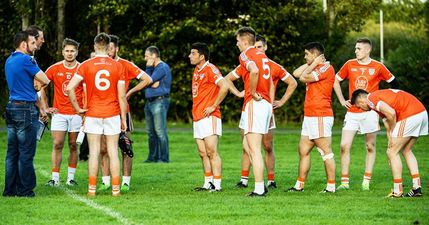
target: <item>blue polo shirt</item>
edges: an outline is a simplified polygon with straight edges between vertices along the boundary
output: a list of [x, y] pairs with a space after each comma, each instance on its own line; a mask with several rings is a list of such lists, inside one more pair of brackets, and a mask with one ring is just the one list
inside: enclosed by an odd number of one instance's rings
[[152, 78], [153, 82], [160, 81], [160, 85], [156, 88], [149, 87], [145, 88], [145, 98], [148, 98], [161, 96], [166, 95], [170, 93], [171, 84], [172, 80], [171, 71], [170, 67], [165, 62], [161, 61], [156, 67], [147, 67], [146, 69], [146, 73]]
[[9, 91], [9, 100], [22, 101], [26, 101], [35, 102], [37, 99], [37, 94], [34, 88], [34, 78], [37, 73], [41, 70], [37, 65], [34, 59], [30, 56], [21, 52], [15, 51], [10, 55], [6, 61], [5, 66], [5, 70], [6, 80], [8, 85]]

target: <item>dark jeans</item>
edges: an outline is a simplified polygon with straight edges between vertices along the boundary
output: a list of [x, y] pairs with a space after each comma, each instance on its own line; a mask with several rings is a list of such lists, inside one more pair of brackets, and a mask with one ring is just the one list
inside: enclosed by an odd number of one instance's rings
[[37, 107], [32, 102], [16, 102], [12, 101], [7, 104], [6, 111], [6, 121], [8, 129], [8, 145], [5, 166], [5, 188], [2, 196], [18, 196], [33, 197], [35, 194], [33, 190], [36, 186], [36, 177], [33, 162], [36, 149], [36, 136], [39, 125], [38, 121], [39, 115]]
[[166, 98], [161, 98], [150, 101], [146, 101], [144, 111], [145, 109], [145, 115], [146, 127], [148, 134], [148, 138], [149, 152], [148, 156], [147, 161], [158, 162], [169, 162], [169, 143], [167, 131], [167, 114], [169, 107], [170, 101], [170, 97], [164, 97]]

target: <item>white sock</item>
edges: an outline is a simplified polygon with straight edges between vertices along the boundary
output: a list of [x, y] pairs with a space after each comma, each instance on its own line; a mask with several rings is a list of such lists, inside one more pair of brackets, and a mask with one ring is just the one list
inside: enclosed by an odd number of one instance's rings
[[255, 182], [255, 187], [254, 192], [258, 194], [263, 194], [265, 191], [264, 181], [260, 182]]
[[127, 184], [129, 186], [130, 186], [130, 182], [131, 176], [123, 176], [122, 179], [122, 185]]
[[70, 167], [68, 167], [68, 174], [67, 181], [74, 180], [74, 176], [76, 171], [76, 168]]
[[326, 190], [331, 192], [335, 192], [336, 187], [335, 186], [335, 182], [333, 183], [329, 183], [328, 181], [327, 185]]
[[248, 185], [248, 177], [244, 177], [242, 176], [240, 180], [241, 181], [243, 185]]
[[412, 177], [413, 189], [415, 189], [421, 187], [421, 183], [420, 178], [418, 172], [417, 174], [413, 174]]
[[106, 185], [110, 186], [110, 176], [103, 176], [102, 179], [103, 184]]
[[294, 187], [295, 189], [300, 190], [304, 188], [304, 186], [305, 182], [298, 180], [297, 179], [295, 186]]
[[402, 183], [402, 179], [401, 182], [397, 181], [394, 182], [394, 190], [393, 188], [394, 193], [399, 194], [403, 192]]
[[56, 181], [55, 182], [55, 183], [59, 183], [59, 180], [60, 176], [59, 172], [52, 172], [52, 180]]
[[203, 188], [207, 188], [206, 189], [210, 188], [210, 186], [209, 182], [212, 182], [213, 184], [213, 176], [205, 176], [205, 178]]
[[220, 190], [221, 188], [221, 179], [214, 179], [213, 182], [216, 190]]

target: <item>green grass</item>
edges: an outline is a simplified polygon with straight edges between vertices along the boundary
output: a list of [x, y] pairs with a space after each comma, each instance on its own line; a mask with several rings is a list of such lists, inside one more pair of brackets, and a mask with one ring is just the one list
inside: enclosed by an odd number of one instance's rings
[[[429, 224], [429, 196], [413, 199], [384, 199], [392, 186], [392, 179], [385, 152], [386, 136], [381, 134], [377, 140], [378, 154], [370, 192], [364, 192], [359, 189], [364, 170], [364, 137], [358, 135], [352, 148], [351, 183], [351, 190], [330, 195], [318, 194], [326, 185], [323, 163], [316, 150], [312, 154], [312, 166], [304, 193], [285, 193], [284, 190], [293, 185], [297, 176], [298, 162], [297, 146], [299, 139], [299, 131], [278, 130], [275, 138], [276, 158], [276, 178], [279, 188], [269, 192], [268, 198], [249, 198], [244, 195], [253, 189], [253, 185], [245, 190], [240, 190], [233, 188], [240, 176], [241, 147], [238, 129], [226, 130], [220, 140], [219, 147], [223, 163], [223, 193], [203, 193], [190, 191], [203, 183], [203, 176], [201, 165], [191, 131], [182, 125], [180, 129], [173, 129], [170, 133], [170, 151], [172, 164], [144, 164], [147, 154], [147, 135], [139, 132], [133, 134], [135, 155], [131, 191], [118, 198], [111, 197], [110, 192], [98, 193], [96, 197], [87, 200], [87, 162], [79, 162], [76, 176], [79, 186], [75, 188], [55, 188], [43, 186], [50, 178], [50, 156], [52, 146], [49, 133], [38, 146], [35, 161], [38, 185], [35, 198], [0, 198], [0, 218], [2, 224], [384, 224]], [[414, 148], [415, 154], [419, 162], [424, 194], [429, 190], [429, 153], [426, 146], [429, 146], [429, 137], [419, 138]], [[339, 182], [339, 129], [333, 135], [333, 143], [337, 168], [337, 182]], [[7, 134], [1, 131], [0, 136], [1, 145], [0, 158], [4, 159], [7, 142]], [[67, 149], [64, 150], [61, 177], [63, 184], [66, 177]], [[411, 185], [411, 179], [404, 164], [404, 188], [407, 192]], [[0, 161], [0, 191], [4, 189], [4, 160]], [[106, 210], [119, 213], [114, 216], [105, 215]], [[88, 205], [94, 203], [103, 208], [98, 210]]]

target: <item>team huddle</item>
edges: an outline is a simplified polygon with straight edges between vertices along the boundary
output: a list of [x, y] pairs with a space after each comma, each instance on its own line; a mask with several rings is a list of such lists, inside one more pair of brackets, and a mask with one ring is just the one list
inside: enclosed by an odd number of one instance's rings
[[[287, 192], [303, 192], [310, 166], [310, 153], [315, 146], [325, 164], [327, 183], [322, 193], [331, 193], [349, 189], [350, 148], [356, 133], [365, 134], [367, 154], [362, 185], [362, 190], [369, 190], [376, 152], [375, 142], [379, 126], [379, 117], [383, 118], [387, 133], [388, 143], [387, 153], [394, 180], [394, 187], [387, 197], [420, 197], [422, 193], [417, 161], [411, 149], [419, 136], [428, 134], [428, 117], [426, 109], [416, 97], [399, 89], [397, 80], [383, 64], [370, 58], [372, 43], [367, 37], [357, 40], [355, 48], [356, 58], [346, 62], [336, 75], [332, 65], [325, 58], [323, 45], [317, 41], [304, 45], [305, 62], [290, 74], [283, 67], [266, 56], [267, 42], [250, 27], [241, 27], [235, 34], [240, 53], [238, 66], [224, 77], [216, 66], [209, 62], [210, 52], [207, 44], [199, 42], [192, 44], [189, 56], [190, 63], [195, 66], [192, 78], [192, 99], [193, 133], [202, 163], [204, 175], [204, 183], [194, 191], [221, 192], [222, 162], [218, 150], [218, 139], [222, 132], [220, 105], [229, 92], [244, 99], [239, 127], [241, 131], [243, 149], [240, 181], [236, 184], [237, 188], [247, 188], [251, 165], [255, 181], [254, 190], [246, 195], [252, 197], [265, 197], [270, 188], [277, 188], [275, 177], [275, 159], [272, 130], [276, 128], [274, 110], [285, 105], [297, 87], [297, 79], [307, 86], [304, 107], [304, 117], [299, 145], [299, 171], [295, 185], [289, 188]], [[68, 133], [69, 158], [66, 185], [78, 185], [74, 177], [78, 159], [76, 140], [80, 129], [86, 133], [89, 149], [88, 172], [88, 196], [95, 196], [97, 192], [111, 188], [113, 197], [130, 190], [133, 153], [122, 151], [122, 184], [121, 179], [121, 163], [118, 154], [119, 137], [129, 143], [133, 126], [127, 99], [140, 90], [146, 88], [157, 89], [161, 85], [157, 76], [118, 56], [118, 36], [101, 33], [94, 38], [94, 57], [80, 63], [76, 60], [80, 43], [68, 38], [63, 41], [62, 52], [64, 60], [56, 63], [43, 72], [31, 56], [35, 49], [36, 39], [41, 35], [23, 31], [14, 36], [16, 51], [9, 57], [5, 68], [10, 94], [6, 112], [6, 119], [8, 126], [8, 149], [6, 161], [6, 178], [4, 196], [34, 196], [35, 178], [33, 165], [27, 165], [31, 177], [23, 177], [23, 166], [16, 162], [26, 155], [28, 162], [33, 160], [36, 146], [36, 139], [22, 140], [17, 133], [23, 129], [15, 109], [24, 107], [33, 115], [32, 120], [47, 120], [47, 113], [52, 115], [51, 126], [53, 143], [52, 158], [52, 177], [46, 185], [55, 186], [60, 185], [60, 167], [65, 138]], [[332, 128], [334, 121], [331, 96], [333, 89], [343, 106], [347, 108], [341, 140], [341, 184], [336, 187], [334, 154], [332, 148]], [[402, 151], [412, 176], [412, 189], [405, 195], [402, 189], [402, 163], [399, 155]], [[154, 63], [153, 59], [159, 57], [159, 51], [154, 45], [146, 49], [145, 58], [151, 66], [151, 71], [164, 64]], [[275, 100], [277, 85], [280, 79], [288, 86], [280, 100]], [[349, 101], [344, 98], [339, 83], [344, 80], [349, 80]], [[53, 87], [53, 107], [48, 106], [47, 88], [51, 82]], [[97, 188], [97, 176], [99, 168], [99, 156], [102, 160], [102, 184]], [[378, 90], [380, 81], [388, 82], [394, 89]], [[244, 91], [239, 91], [233, 82], [241, 78], [244, 84]], [[12, 75], [20, 73], [27, 74], [25, 84]], [[14, 68], [20, 61], [24, 61], [25, 73]], [[35, 124], [27, 133], [33, 137], [37, 128]], [[130, 82], [135, 79], [139, 80], [138, 84], [129, 90]], [[169, 94], [148, 99], [161, 100]], [[168, 162], [168, 154], [159, 160]], [[265, 159], [261, 152], [262, 145], [265, 151]], [[264, 177], [265, 166], [267, 173], [267, 183]], [[168, 150], [168, 136], [165, 144]]]

